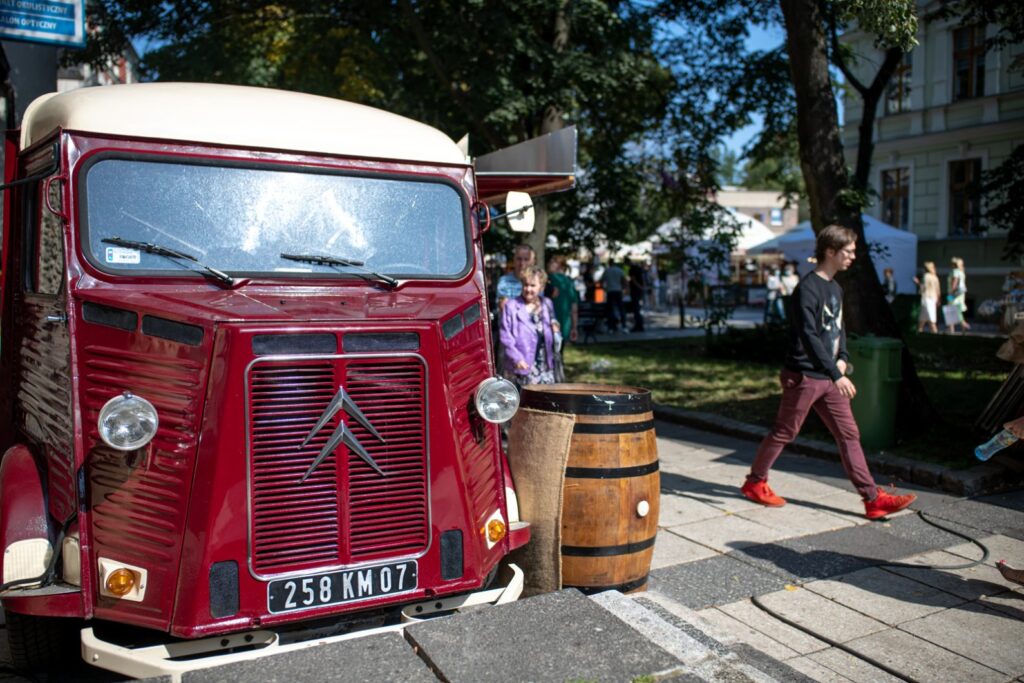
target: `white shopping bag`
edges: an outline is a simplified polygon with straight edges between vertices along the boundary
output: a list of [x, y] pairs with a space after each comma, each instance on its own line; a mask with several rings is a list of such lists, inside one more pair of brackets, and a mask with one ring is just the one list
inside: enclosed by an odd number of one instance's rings
[[962, 323], [962, 314], [958, 304], [949, 304], [942, 306], [942, 310], [943, 316], [946, 326], [951, 326]]

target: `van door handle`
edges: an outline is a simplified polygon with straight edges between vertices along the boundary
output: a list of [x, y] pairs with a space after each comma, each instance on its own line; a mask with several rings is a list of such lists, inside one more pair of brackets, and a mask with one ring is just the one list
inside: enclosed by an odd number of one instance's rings
[[66, 324], [68, 320], [68, 317], [66, 313], [60, 313], [58, 314], [50, 314], [46, 315], [45, 320], [46, 323], [51, 324], [55, 323]]

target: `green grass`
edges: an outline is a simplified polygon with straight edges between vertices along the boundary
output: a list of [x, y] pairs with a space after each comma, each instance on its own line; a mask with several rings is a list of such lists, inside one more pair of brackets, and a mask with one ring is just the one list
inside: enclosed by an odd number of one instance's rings
[[[761, 331], [732, 333], [709, 353], [702, 337], [641, 342], [631, 341], [608, 344], [569, 347], [564, 355], [568, 381], [632, 385], [651, 389], [655, 402], [687, 409], [714, 413], [753, 424], [770, 426], [774, 420], [781, 392], [777, 381], [782, 355], [780, 341]], [[973, 423], [1013, 367], [994, 356], [1002, 340], [975, 337], [919, 335], [911, 337], [910, 343], [921, 380], [940, 417], [934, 425], [925, 425], [898, 436], [896, 446], [886, 452], [906, 457], [940, 463], [954, 467], [968, 467], [973, 464], [973, 447], [987, 437], [975, 431]], [[808, 420], [801, 435], [828, 441], [831, 436], [814, 414]], [[779, 358], [774, 362], [743, 360], [749, 358]]]

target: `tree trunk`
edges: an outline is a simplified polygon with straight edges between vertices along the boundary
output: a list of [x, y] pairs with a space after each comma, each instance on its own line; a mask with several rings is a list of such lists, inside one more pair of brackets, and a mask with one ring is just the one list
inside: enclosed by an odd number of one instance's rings
[[[807, 189], [813, 228], [816, 234], [829, 224], [837, 223], [855, 231], [858, 236], [855, 263], [839, 280], [844, 289], [844, 322], [849, 332], [904, 339], [877, 276], [864, 235], [860, 210], [842, 199], [852, 188], [846, 169], [833, 88], [830, 75], [825, 18], [818, 0], [780, 0], [786, 32], [791, 74], [797, 101], [797, 124], [801, 165]], [[903, 431], [909, 431], [929, 424], [936, 416], [917, 375], [912, 357], [904, 341], [898, 420]], [[870, 145], [872, 131], [870, 126], [867, 130], [868, 140], [860, 143]], [[872, 106], [877, 106], [877, 95]]]

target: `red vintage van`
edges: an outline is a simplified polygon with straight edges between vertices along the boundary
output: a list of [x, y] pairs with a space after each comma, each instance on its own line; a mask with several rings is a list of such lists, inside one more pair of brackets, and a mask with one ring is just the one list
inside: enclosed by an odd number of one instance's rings
[[[481, 181], [462, 148], [436, 129], [383, 111], [323, 97], [235, 86], [160, 83], [90, 88], [40, 98], [28, 108], [19, 135], [7, 138], [0, 294], [0, 540], [3, 551], [0, 593], [15, 663], [28, 667], [67, 653], [62, 638], [72, 633], [88, 662], [134, 676], [176, 673], [181, 654], [278, 647], [304, 633], [324, 637], [350, 630], [353, 623], [389, 624], [402, 606], [448, 606], [487, 586], [504, 556], [528, 539], [500, 444], [499, 423], [511, 418], [519, 403], [515, 388], [495, 374], [483, 273]], [[492, 174], [488, 194], [531, 185], [513, 173]], [[513, 599], [521, 582], [514, 581], [487, 599]]]

